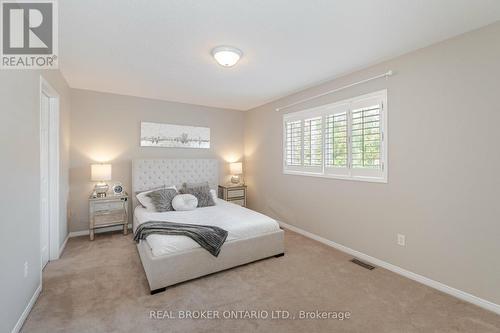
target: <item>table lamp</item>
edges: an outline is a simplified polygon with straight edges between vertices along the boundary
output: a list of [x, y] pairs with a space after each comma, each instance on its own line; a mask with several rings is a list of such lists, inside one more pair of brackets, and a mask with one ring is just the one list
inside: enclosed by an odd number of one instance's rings
[[240, 175], [243, 173], [242, 168], [242, 164], [241, 162], [238, 162], [234, 163], [230, 163], [230, 174], [232, 175], [231, 180], [232, 183], [235, 184], [239, 184], [240, 182]]
[[93, 196], [98, 197], [105, 197], [107, 192], [109, 189], [109, 185], [105, 181], [111, 180], [111, 164], [91, 164], [91, 180], [97, 183], [94, 188]]

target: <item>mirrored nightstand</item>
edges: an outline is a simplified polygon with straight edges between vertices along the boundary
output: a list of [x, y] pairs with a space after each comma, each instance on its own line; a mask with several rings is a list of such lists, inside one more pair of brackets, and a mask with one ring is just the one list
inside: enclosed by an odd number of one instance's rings
[[123, 232], [125, 236], [128, 231], [128, 196], [126, 192], [121, 193], [123, 194], [117, 195], [109, 194], [105, 197], [97, 197], [89, 196], [89, 222], [90, 240], [94, 240], [94, 235], [95, 229], [119, 225], [123, 225]]
[[229, 202], [240, 205], [241, 206], [246, 207], [247, 203], [247, 185], [218, 185], [218, 197]]

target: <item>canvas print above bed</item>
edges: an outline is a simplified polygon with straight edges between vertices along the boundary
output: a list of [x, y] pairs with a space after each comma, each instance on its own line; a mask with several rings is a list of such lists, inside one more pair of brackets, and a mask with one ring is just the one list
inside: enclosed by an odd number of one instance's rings
[[146, 147], [160, 147], [183, 148], [199, 148], [206, 149], [210, 148], [210, 128], [205, 127], [185, 126], [169, 124], [146, 122], [141, 122], [141, 146]]

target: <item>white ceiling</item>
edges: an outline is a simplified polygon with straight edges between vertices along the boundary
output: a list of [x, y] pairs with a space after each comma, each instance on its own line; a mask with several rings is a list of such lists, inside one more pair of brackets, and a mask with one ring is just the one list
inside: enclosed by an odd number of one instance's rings
[[[500, 20], [500, 1], [495, 0], [247, 0], [64, 0], [60, 2], [60, 68], [71, 87], [218, 107], [247, 110], [317, 83], [385, 59], [411, 51]], [[209, 51], [217, 45], [232, 45], [245, 52], [240, 62], [232, 68], [224, 68], [216, 64]]]

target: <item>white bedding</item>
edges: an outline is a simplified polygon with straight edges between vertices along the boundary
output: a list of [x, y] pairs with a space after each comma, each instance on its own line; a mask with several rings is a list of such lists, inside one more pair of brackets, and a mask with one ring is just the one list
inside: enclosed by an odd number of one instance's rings
[[[191, 211], [173, 211], [160, 213], [150, 212], [139, 205], [134, 212], [134, 233], [139, 224], [149, 221], [166, 221], [178, 223], [211, 225], [220, 227], [228, 231], [228, 236], [226, 242], [252, 237], [272, 232], [279, 230], [279, 226], [276, 221], [267, 216], [225, 201], [220, 199], [216, 199], [216, 205], [211, 207], [197, 208]], [[149, 235], [146, 240], [151, 249], [154, 256], [160, 256], [201, 247], [196, 242], [186, 236], [172, 235]]]

